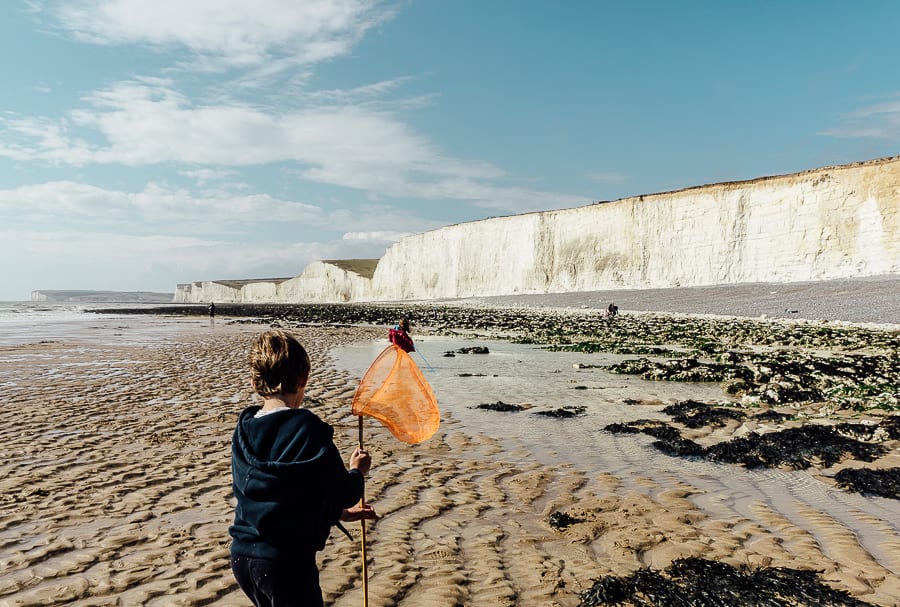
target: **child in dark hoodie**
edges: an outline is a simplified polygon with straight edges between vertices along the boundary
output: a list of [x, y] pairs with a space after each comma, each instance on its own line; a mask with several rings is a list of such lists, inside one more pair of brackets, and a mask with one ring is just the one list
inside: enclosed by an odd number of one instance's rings
[[232, 450], [233, 491], [237, 501], [234, 524], [230, 528], [232, 570], [239, 585], [257, 607], [323, 606], [315, 554], [324, 547], [332, 526], [344, 521], [377, 518], [371, 506], [357, 506], [363, 492], [364, 477], [371, 465], [370, 455], [356, 447], [350, 459], [350, 470], [346, 469], [333, 440], [333, 428], [301, 405], [310, 371], [309, 357], [300, 343], [292, 336], [282, 331], [268, 331], [258, 338], [250, 352], [251, 382], [254, 389], [264, 400], [262, 406], [250, 406], [242, 412], [233, 435]]

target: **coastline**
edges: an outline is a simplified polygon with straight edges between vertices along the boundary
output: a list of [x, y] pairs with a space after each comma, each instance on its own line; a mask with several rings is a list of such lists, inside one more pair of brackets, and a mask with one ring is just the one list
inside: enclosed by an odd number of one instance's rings
[[[253, 400], [245, 376], [246, 347], [253, 335], [272, 324], [286, 326], [309, 346], [314, 368], [307, 404], [336, 428], [336, 443], [346, 453], [356, 442], [356, 423], [347, 409], [359, 378], [339, 367], [335, 349], [384, 339], [384, 327], [401, 311], [420, 314], [412, 329], [429, 327], [421, 342], [474, 335], [521, 338], [563, 328], [570, 339], [589, 331], [631, 344], [649, 331], [695, 326], [703, 333], [770, 325], [799, 343], [797, 352], [822, 348], [814, 333], [796, 332], [794, 322], [679, 318], [672, 315], [625, 313], [611, 324], [599, 324], [596, 311], [428, 305], [275, 307], [276, 318], [245, 322], [260, 308], [222, 305], [215, 321], [189, 316], [124, 316], [111, 323], [98, 323], [101, 335], [65, 335], [38, 343], [2, 347], [0, 397], [14, 409], [0, 427], [10, 458], [2, 465], [0, 534], [5, 570], [0, 576], [0, 605], [210, 604], [246, 605], [227, 568], [227, 529], [231, 516], [229, 441], [238, 412]], [[487, 434], [469, 419], [469, 402], [445, 403], [439, 434], [422, 445], [406, 446], [373, 424], [366, 441], [376, 460], [366, 493], [383, 518], [370, 528], [370, 604], [438, 607], [450, 604], [578, 607], [598, 577], [626, 576], [644, 568], [660, 571], [677, 559], [699, 556], [737, 568], [819, 570], [822, 583], [873, 605], [889, 606], [900, 592], [898, 501], [841, 492], [821, 466], [801, 475], [804, 502], [776, 488], [753, 493], [756, 475], [732, 465], [715, 465], [720, 472], [703, 486], [646, 466], [650, 460], [673, 469], [691, 469], [689, 461], [656, 454], [637, 438], [605, 434], [585, 417], [547, 421], [564, 433], [568, 427], [633, 455], [627, 461], [590, 467], [578, 461], [552, 466], [540, 463], [541, 444]], [[694, 383], [616, 379], [600, 370], [570, 366], [558, 374], [577, 373], [578, 381], [603, 388], [577, 392], [595, 400], [603, 413], [627, 396], [646, 394], [646, 401], [628, 405], [632, 418], [657, 416], [665, 401], [691, 398]], [[320, 559], [326, 604], [349, 607], [361, 602], [359, 548], [335, 532]], [[868, 351], [895, 353], [894, 332], [833, 323], [833, 330], [823, 338], [848, 349], [846, 339], [872, 339]], [[826, 496], [837, 504], [874, 504], [873, 514], [845, 515], [865, 526], [867, 534], [849, 530], [844, 522], [814, 506]], [[697, 441], [722, 440], [748, 430], [748, 421], [690, 434]], [[477, 397], [501, 401], [507, 394], [489, 382], [460, 378]], [[484, 411], [513, 430], [523, 419]], [[556, 391], [555, 407], [570, 404], [571, 387]], [[894, 450], [878, 466], [897, 466], [896, 442]], [[823, 422], [814, 411], [808, 421]]]

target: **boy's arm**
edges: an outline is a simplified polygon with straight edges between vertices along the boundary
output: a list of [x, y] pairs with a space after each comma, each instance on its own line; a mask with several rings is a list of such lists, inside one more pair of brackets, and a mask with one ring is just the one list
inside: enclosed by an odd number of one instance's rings
[[329, 490], [329, 500], [334, 506], [336, 510], [341, 510], [358, 503], [363, 494], [364, 486], [364, 473], [358, 468], [347, 469], [336, 446], [332, 443], [329, 449], [328, 460], [328, 468], [326, 472], [326, 481], [325, 485]]

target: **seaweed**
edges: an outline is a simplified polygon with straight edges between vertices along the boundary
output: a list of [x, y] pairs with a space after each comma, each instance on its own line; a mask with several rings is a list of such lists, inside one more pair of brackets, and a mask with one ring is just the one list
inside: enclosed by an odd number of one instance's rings
[[483, 403], [475, 406], [474, 408], [502, 412], [513, 412], [522, 411], [525, 407], [519, 404], [507, 403], [498, 400], [496, 403]]
[[580, 594], [580, 607], [598, 607], [612, 605], [624, 605], [639, 607], [803, 607], [815, 605], [838, 607], [865, 607], [871, 605], [852, 596], [848, 592], [830, 587], [820, 579], [820, 572], [779, 567], [754, 569], [746, 566], [735, 567], [725, 563], [694, 557], [674, 560], [665, 570], [641, 569], [627, 576], [604, 576], [594, 582], [590, 589]]
[[781, 413], [771, 409], [755, 415], [754, 414], [753, 419], [760, 421], [766, 422], [781, 423], [790, 419], [793, 417], [791, 414]]
[[569, 406], [545, 411], [538, 411], [533, 414], [537, 415], [559, 418], [569, 418], [584, 414], [587, 409], [583, 406]]
[[707, 450], [707, 455], [711, 460], [729, 463], [741, 463], [748, 467], [773, 467], [785, 464], [796, 469], [805, 469], [810, 467], [815, 459], [819, 459], [824, 467], [829, 467], [849, 456], [861, 461], [872, 461], [887, 452], [886, 446], [866, 443], [854, 439], [842, 436], [832, 426], [810, 425], [764, 434], [754, 433], [711, 446]]
[[838, 486], [851, 491], [894, 499], [900, 499], [900, 468], [877, 469], [847, 468], [840, 471], [834, 477]]
[[615, 423], [605, 426], [603, 429], [608, 432], [615, 434], [620, 434], [618, 433], [627, 434], [636, 434], [641, 432], [641, 429], [632, 425], [623, 423]]
[[742, 421], [747, 417], [743, 412], [722, 408], [715, 408], [703, 403], [689, 400], [676, 403], [663, 408], [662, 412], [672, 416], [673, 421], [680, 423], [689, 428], [698, 428], [706, 426], [724, 426], [729, 420]]
[[706, 451], [704, 447], [691, 440], [679, 437], [679, 438], [659, 440], [653, 442], [652, 445], [667, 455], [685, 457], [699, 457], [705, 455]]
[[564, 512], [554, 511], [549, 517], [549, 523], [552, 528], [559, 530], [563, 530], [572, 525], [577, 523], [584, 522], [583, 519], [572, 516]]
[[684, 437], [676, 427], [657, 420], [638, 420], [633, 422], [607, 425], [604, 430], [614, 433], [642, 433], [658, 438], [651, 445], [668, 455], [686, 457], [703, 457], [713, 461], [743, 465], [748, 468], [788, 466], [797, 469], [810, 468], [817, 459], [823, 467], [829, 467], [848, 457], [863, 461], [873, 461], [888, 452], [888, 447], [879, 443], [867, 443], [840, 434], [835, 427], [817, 424], [761, 434], [754, 433], [718, 443], [706, 448]]
[[892, 415], [885, 418], [879, 423], [879, 427], [884, 429], [889, 439], [894, 440], [900, 439], [900, 415]]

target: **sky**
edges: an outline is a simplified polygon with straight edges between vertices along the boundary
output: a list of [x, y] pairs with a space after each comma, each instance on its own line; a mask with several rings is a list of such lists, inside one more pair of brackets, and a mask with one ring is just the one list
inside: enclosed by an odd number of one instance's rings
[[785, 2], [529, 0], [6, 0], [0, 3], [0, 241], [0, 301], [28, 300], [32, 290], [174, 291], [176, 284], [203, 280], [292, 277], [315, 259], [378, 258], [402, 236], [489, 217], [570, 207], [724, 181], [736, 181], [900, 154], [900, 2], [805, 0]]

